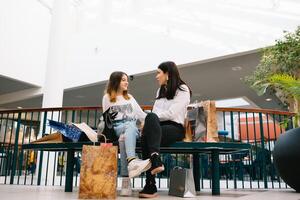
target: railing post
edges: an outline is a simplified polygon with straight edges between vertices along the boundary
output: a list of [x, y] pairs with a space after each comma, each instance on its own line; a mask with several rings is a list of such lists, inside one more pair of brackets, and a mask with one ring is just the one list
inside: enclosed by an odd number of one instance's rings
[[72, 123], [76, 122], [75, 121], [75, 110], [72, 110]]
[[[230, 141], [234, 142], [234, 135], [235, 137], [234, 130], [234, 122], [233, 113], [231, 110], [230, 112], [231, 128], [231, 134], [232, 140]], [[236, 164], [234, 159], [233, 164], [233, 173], [234, 185], [234, 189], [237, 189], [237, 185], [236, 174]]]
[[74, 149], [70, 149], [72, 150], [68, 150], [67, 155], [67, 165], [66, 169], [65, 184], [65, 192], [72, 192], [73, 190], [73, 178], [74, 162], [74, 151], [75, 153]]
[[11, 170], [10, 184], [13, 184], [14, 180], [15, 173], [16, 169], [18, 153], [18, 145], [19, 135], [21, 120], [21, 114], [23, 113], [19, 112], [18, 114], [17, 125], [15, 136], [14, 151], [13, 156], [12, 171]]
[[[43, 156], [43, 152], [41, 149], [40, 154], [39, 165], [38, 174], [37, 185], [40, 185], [41, 181], [42, 170]], [[46, 127], [47, 113], [47, 111], [44, 112], [43, 121], [42, 136], [44, 136], [45, 131]]]
[[261, 141], [262, 157], [262, 169], [264, 184], [264, 188], [267, 189], [268, 187], [267, 181], [266, 166], [266, 154], [264, 142], [265, 142], [264, 139], [263, 121], [263, 119], [262, 114], [263, 113], [259, 112], [259, 116], [260, 130]]

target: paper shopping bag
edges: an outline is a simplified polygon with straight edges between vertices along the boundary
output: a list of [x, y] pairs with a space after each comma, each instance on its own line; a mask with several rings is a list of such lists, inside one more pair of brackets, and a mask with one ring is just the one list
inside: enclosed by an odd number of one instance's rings
[[205, 101], [203, 107], [204, 105], [204, 110], [206, 111], [207, 115], [207, 130], [206, 141], [209, 142], [217, 142], [219, 141], [218, 134], [217, 120], [216, 109], [215, 101]]
[[175, 167], [171, 170], [170, 174], [170, 178], [169, 195], [181, 197], [195, 197], [196, 195], [194, 180], [193, 174], [193, 170], [179, 167]]
[[33, 143], [31, 144], [40, 143], [61, 143], [65, 141], [65, 139], [61, 133], [57, 132], [55, 133], [54, 133], [47, 135], [43, 136], [43, 137], [36, 140], [30, 143]]
[[80, 173], [80, 177], [79, 198], [84, 199], [97, 199], [108, 198], [106, 199], [116, 198], [117, 178], [117, 158], [118, 150], [116, 146], [106, 145], [96, 146], [84, 145], [82, 152], [82, 163]]

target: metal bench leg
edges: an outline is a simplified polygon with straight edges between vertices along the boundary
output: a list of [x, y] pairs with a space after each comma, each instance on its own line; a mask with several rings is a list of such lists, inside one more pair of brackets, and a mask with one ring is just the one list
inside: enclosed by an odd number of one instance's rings
[[66, 171], [65, 188], [65, 192], [72, 192], [73, 186], [73, 177], [74, 161], [74, 150], [72, 149], [70, 150], [68, 150], [67, 155], [67, 162]]
[[195, 189], [196, 191], [200, 191], [200, 168], [199, 159], [199, 155], [198, 153], [194, 153], [193, 156], [193, 173], [194, 177]]
[[217, 150], [213, 150], [211, 155], [212, 157], [212, 195], [220, 195], [220, 184], [219, 167], [219, 151]]

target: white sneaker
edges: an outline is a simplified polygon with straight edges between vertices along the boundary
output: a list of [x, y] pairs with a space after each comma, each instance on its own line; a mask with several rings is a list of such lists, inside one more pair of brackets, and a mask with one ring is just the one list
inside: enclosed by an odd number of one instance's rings
[[131, 178], [138, 176], [143, 172], [146, 171], [151, 168], [151, 164], [150, 159], [144, 160], [139, 159], [136, 159], [132, 160], [128, 165], [128, 170], [130, 179]]
[[122, 180], [122, 184], [120, 194], [120, 196], [131, 196], [132, 194], [131, 184], [130, 179], [129, 177], [123, 177]]

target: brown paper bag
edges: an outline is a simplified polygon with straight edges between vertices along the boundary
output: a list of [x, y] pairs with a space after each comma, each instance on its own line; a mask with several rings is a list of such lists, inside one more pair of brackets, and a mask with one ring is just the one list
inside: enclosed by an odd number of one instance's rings
[[63, 135], [61, 133], [57, 132], [55, 133], [54, 133], [47, 135], [32, 142], [31, 142], [32, 144], [41, 143], [62, 143], [63, 141]]
[[185, 138], [182, 140], [185, 142], [191, 142], [193, 140], [193, 136], [191, 124], [188, 120], [189, 119], [185, 119], [185, 125], [184, 123], [185, 133]]
[[218, 135], [217, 124], [217, 119], [216, 110], [215, 101], [205, 101], [204, 103], [203, 101], [204, 110], [207, 114], [207, 119], [206, 117], [207, 124], [207, 128], [206, 141], [209, 142], [215, 142], [219, 141]]
[[82, 163], [80, 173], [80, 177], [79, 198], [84, 199], [89, 199], [116, 198], [117, 178], [117, 161], [118, 147], [105, 144], [104, 145], [98, 146], [84, 145], [82, 152]]

